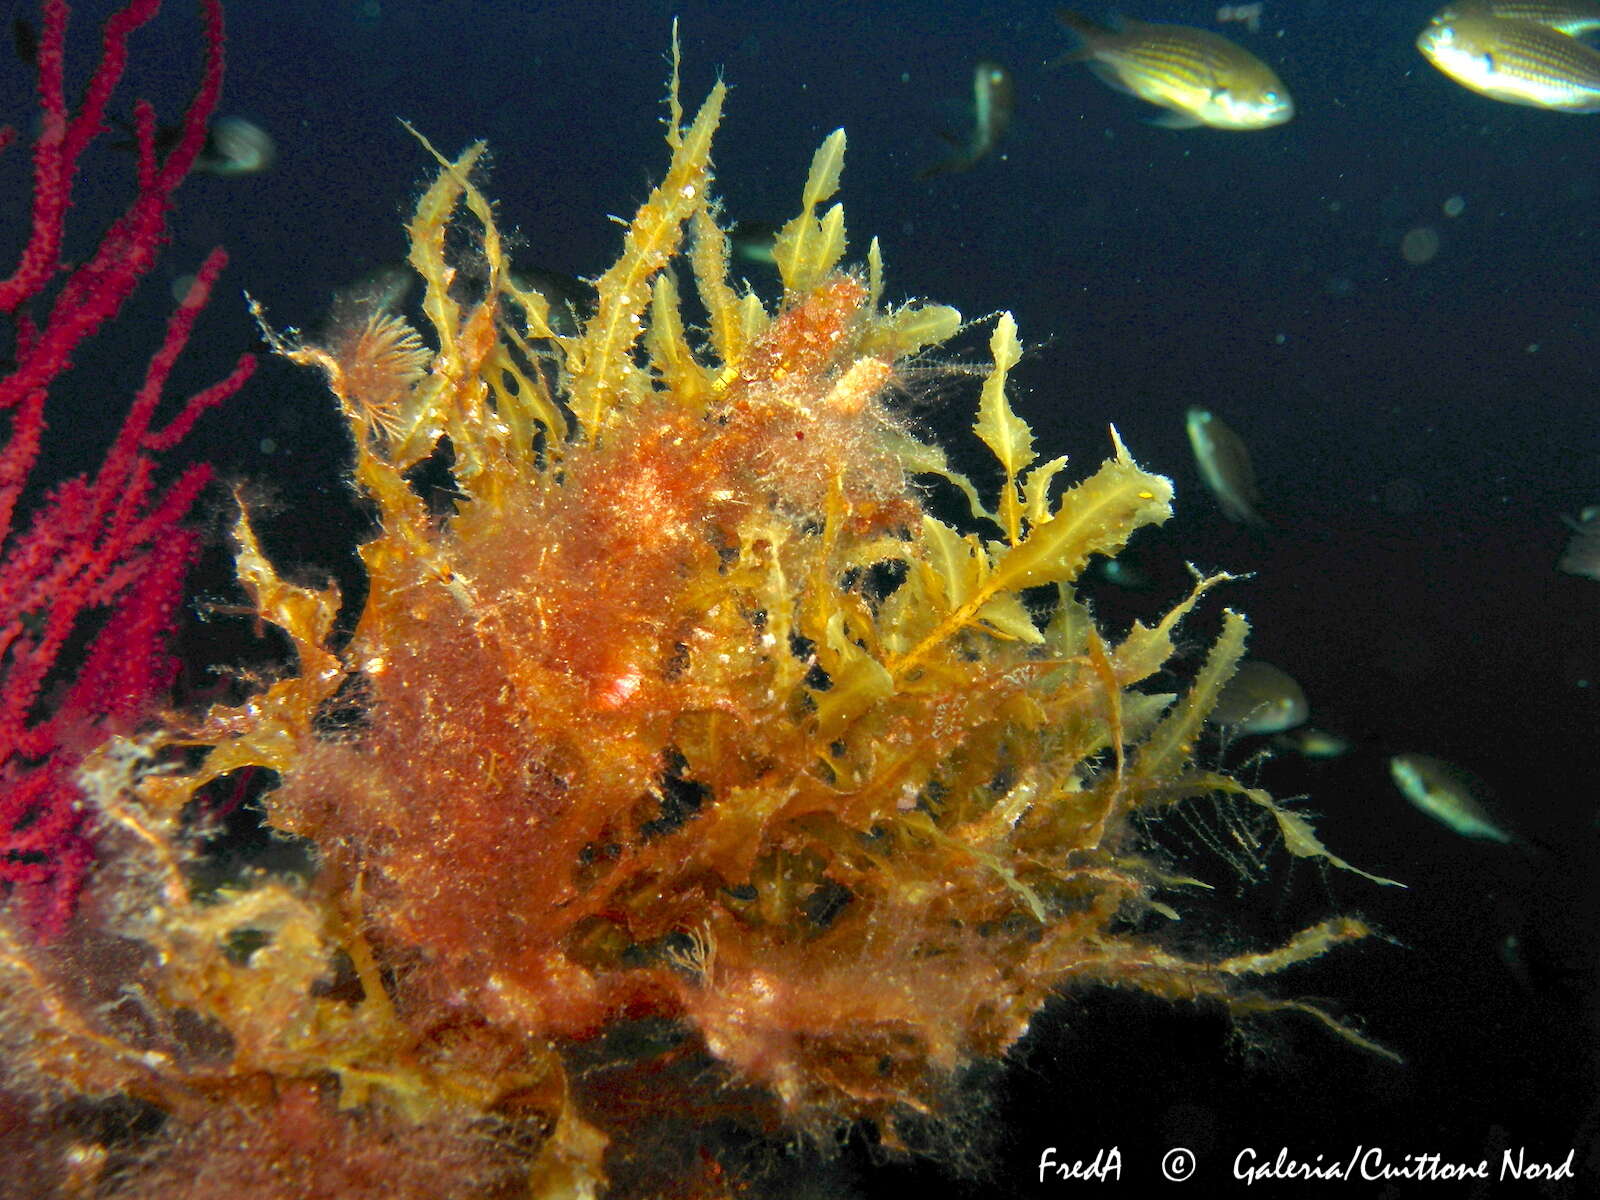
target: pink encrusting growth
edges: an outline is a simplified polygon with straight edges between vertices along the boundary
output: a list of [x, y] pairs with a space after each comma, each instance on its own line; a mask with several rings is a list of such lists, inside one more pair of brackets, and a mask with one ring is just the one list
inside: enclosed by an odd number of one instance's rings
[[[135, 721], [170, 682], [176, 666], [164, 650], [196, 539], [180, 525], [211, 474], [205, 465], [190, 466], [165, 487], [157, 481], [158, 457], [181, 443], [201, 414], [238, 391], [253, 370], [254, 358], [245, 354], [225, 378], [185, 400], [175, 416], [157, 423], [165, 386], [227, 257], [220, 249], [211, 252], [175, 313], [118, 433], [96, 472], [60, 483], [39, 502], [25, 528], [17, 529], [18, 506], [30, 488], [47, 420], [50, 387], [70, 368], [73, 353], [115, 314], [158, 258], [173, 194], [201, 150], [220, 92], [223, 62], [222, 12], [219, 0], [202, 0], [206, 50], [200, 84], [171, 152], [157, 156], [155, 111], [143, 101], [135, 105], [136, 197], [107, 230], [97, 248], [48, 295], [63, 267], [60, 255], [80, 159], [87, 146], [106, 130], [105, 111], [127, 64], [129, 37], [158, 13], [161, 0], [131, 0], [105, 24], [100, 57], [76, 111], [69, 111], [63, 89], [69, 5], [63, 0], [45, 0], [38, 52], [40, 131], [33, 149], [32, 228], [13, 275], [0, 281], [0, 310], [13, 320], [15, 368], [0, 381], [0, 410], [11, 414], [0, 456], [0, 883], [40, 936], [53, 937], [63, 929], [94, 854], [79, 809], [76, 765], [108, 733]], [[80, 657], [62, 653], [94, 620], [104, 620]], [[0, 150], [16, 139], [10, 128], [0, 131]]]

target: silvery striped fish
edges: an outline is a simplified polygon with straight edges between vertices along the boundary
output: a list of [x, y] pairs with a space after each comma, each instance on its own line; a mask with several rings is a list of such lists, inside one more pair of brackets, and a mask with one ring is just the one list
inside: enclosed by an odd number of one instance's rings
[[1211, 127], [1235, 130], [1259, 129], [1287, 122], [1293, 115], [1293, 102], [1278, 76], [1261, 60], [1222, 36], [1192, 27], [1122, 19], [1113, 29], [1065, 9], [1056, 11], [1059, 22], [1079, 38], [1079, 47], [1065, 56], [1065, 60], [1082, 62], [1104, 83], [1166, 109], [1169, 114], [1153, 122], [1169, 128]]
[[1571, 36], [1532, 21], [1516, 21], [1488, 15], [1480, 6], [1443, 9], [1418, 37], [1417, 48], [1439, 70], [1466, 88], [1499, 101], [1559, 111], [1581, 113], [1600, 111], [1600, 52]]

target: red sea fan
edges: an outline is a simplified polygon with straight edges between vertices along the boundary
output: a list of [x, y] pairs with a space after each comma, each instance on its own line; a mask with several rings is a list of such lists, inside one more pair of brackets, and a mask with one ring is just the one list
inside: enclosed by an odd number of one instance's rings
[[[220, 3], [204, 0], [206, 53], [200, 88], [183, 120], [180, 138], [164, 159], [157, 155], [154, 111], [143, 102], [136, 107], [137, 195], [90, 256], [54, 287], [79, 156], [105, 129], [104, 112], [126, 66], [129, 36], [158, 13], [160, 0], [132, 0], [106, 23], [99, 62], [75, 112], [64, 99], [64, 57], [69, 7], [63, 0], [46, 0], [38, 51], [40, 132], [33, 148], [32, 228], [14, 274], [0, 282], [0, 309], [15, 325], [14, 367], [0, 382], [0, 410], [10, 415], [0, 458], [0, 884], [40, 937], [56, 936], [69, 918], [94, 852], [83, 825], [75, 769], [81, 755], [109, 733], [135, 719], [172, 679], [165, 645], [195, 542], [179, 525], [210, 475], [205, 466], [192, 466], [164, 489], [156, 481], [157, 456], [180, 443], [203, 412], [239, 390], [254, 366], [247, 355], [224, 380], [191, 397], [165, 426], [154, 425], [164, 386], [227, 257], [218, 249], [209, 256], [147, 368], [145, 379], [98, 471], [60, 484], [39, 504], [26, 529], [15, 528], [19, 504], [30, 486], [45, 426], [50, 387], [68, 369], [76, 349], [116, 313], [159, 254], [173, 193], [194, 163], [220, 92], [223, 36]], [[64, 661], [64, 650], [107, 613], [81, 661]], [[15, 140], [8, 128], [0, 133], [0, 148]], [[46, 694], [65, 691], [45, 710]]]

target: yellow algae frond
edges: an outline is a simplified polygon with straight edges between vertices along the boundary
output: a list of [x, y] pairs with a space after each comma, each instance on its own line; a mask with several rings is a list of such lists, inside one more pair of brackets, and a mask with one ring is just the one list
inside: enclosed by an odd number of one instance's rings
[[819, 219], [815, 215], [816, 208], [834, 195], [838, 189], [846, 141], [845, 131], [841, 128], [831, 133], [815, 153], [804, 189], [801, 212], [780, 231], [774, 243], [774, 258], [787, 293], [798, 294], [811, 290], [836, 266], [845, 249], [843, 206], [837, 203]]
[[[282, 579], [242, 514], [235, 528], [240, 580], [261, 618], [286, 632], [295, 658], [252, 696], [98, 757], [90, 788], [121, 859], [99, 878], [97, 937], [133, 945], [114, 981], [158, 1016], [137, 1028], [76, 985], [71, 955], [45, 960], [0, 927], [1, 1034], [30, 1090], [48, 1098], [134, 1094], [166, 1113], [158, 1148], [125, 1169], [126, 1195], [163, 1195], [203, 1146], [242, 1170], [294, 1160], [295, 1144], [334, 1147], [296, 1194], [378, 1196], [338, 1164], [377, 1162], [386, 1195], [480, 1195], [722, 1194], [714, 1156], [660, 1151], [718, 1121], [825, 1136], [849, 1121], [870, 1121], [891, 1147], [905, 1118], [945, 1114], [962, 1068], [1008, 1051], [1052, 993], [1087, 979], [1218, 1003], [1240, 1015], [1309, 1011], [1358, 1046], [1371, 1044], [1317, 1009], [1245, 986], [1367, 933], [1342, 917], [1268, 944], [1185, 958], [1152, 929], [1187, 912], [1192, 878], [1148, 843], [1146, 827], [1186, 798], [1212, 796], [1271, 814], [1290, 852], [1339, 865], [1300, 816], [1195, 761], [1203, 719], [1244, 649], [1245, 622], [1233, 613], [1195, 680], [1177, 696], [1147, 689], [1172, 663], [1177, 625], [1222, 576], [1201, 580], [1161, 621], [1110, 640], [1074, 593], [1083, 565], [1171, 515], [1171, 482], [1138, 466], [1113, 430], [1110, 459], [1068, 488], [1006, 393], [1022, 345], [1010, 314], [997, 318], [973, 430], [1000, 468], [996, 495], [955, 473], [887, 397], [906, 359], [955, 334], [960, 315], [936, 304], [885, 308], [882, 254], [848, 269], [839, 184], [845, 136], [825, 140], [777, 252], [785, 293], [770, 305], [732, 280], [709, 168], [722, 84], [685, 126], [673, 79], [667, 174], [631, 222], [581, 332], [558, 336], [544, 300], [513, 281], [493, 206], [473, 176], [482, 145], [439, 163], [409, 225], [430, 345], [395, 314], [369, 312], [317, 346], [271, 335], [280, 352], [323, 370], [351, 428], [354, 481], [376, 510], [364, 600], [341, 625], [339, 595]], [[272, 830], [304, 840], [318, 867], [306, 881], [260, 874], [200, 895], [183, 822], [209, 783], [268, 770], [263, 804]], [[972, 500], [974, 528], [935, 517], [915, 479], [940, 473]], [[447, 442], [455, 488], [444, 514], [418, 494], [411, 471]], [[683, 312], [690, 285], [706, 315], [703, 337]]]
[[[1010, 313], [1003, 313], [991, 342], [994, 367], [983, 385], [975, 431], [999, 461], [1004, 473], [998, 519], [1009, 543], [1014, 545], [1019, 539], [1022, 517], [1019, 474], [1034, 458], [1031, 429], [1010, 410], [1004, 391], [1007, 375], [1021, 358], [1021, 346], [1017, 339], [1015, 322]], [[1047, 519], [1047, 512], [1041, 512], [1035, 524]]]
[[[570, 400], [584, 438], [596, 438], [612, 409], [644, 394], [645, 389], [631, 352], [642, 332], [645, 310], [651, 298], [649, 282], [680, 249], [683, 225], [708, 205], [711, 180], [710, 152], [712, 136], [719, 122], [726, 89], [719, 80], [687, 131], [680, 130], [675, 116], [671, 128], [672, 160], [663, 181], [655, 188], [628, 228], [621, 257], [597, 282], [597, 307], [581, 338], [568, 352]], [[675, 63], [671, 94], [675, 112], [677, 104], [678, 80]]]

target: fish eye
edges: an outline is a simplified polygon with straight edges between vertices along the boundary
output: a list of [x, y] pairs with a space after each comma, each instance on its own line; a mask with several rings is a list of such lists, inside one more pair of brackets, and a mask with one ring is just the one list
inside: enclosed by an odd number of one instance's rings
[[1482, 57], [1483, 68], [1489, 73], [1494, 73], [1496, 69], [1495, 59], [1492, 53], [1485, 52]]
[[1278, 93], [1272, 89], [1263, 94], [1263, 100], [1269, 104], [1277, 104], [1280, 98]]

